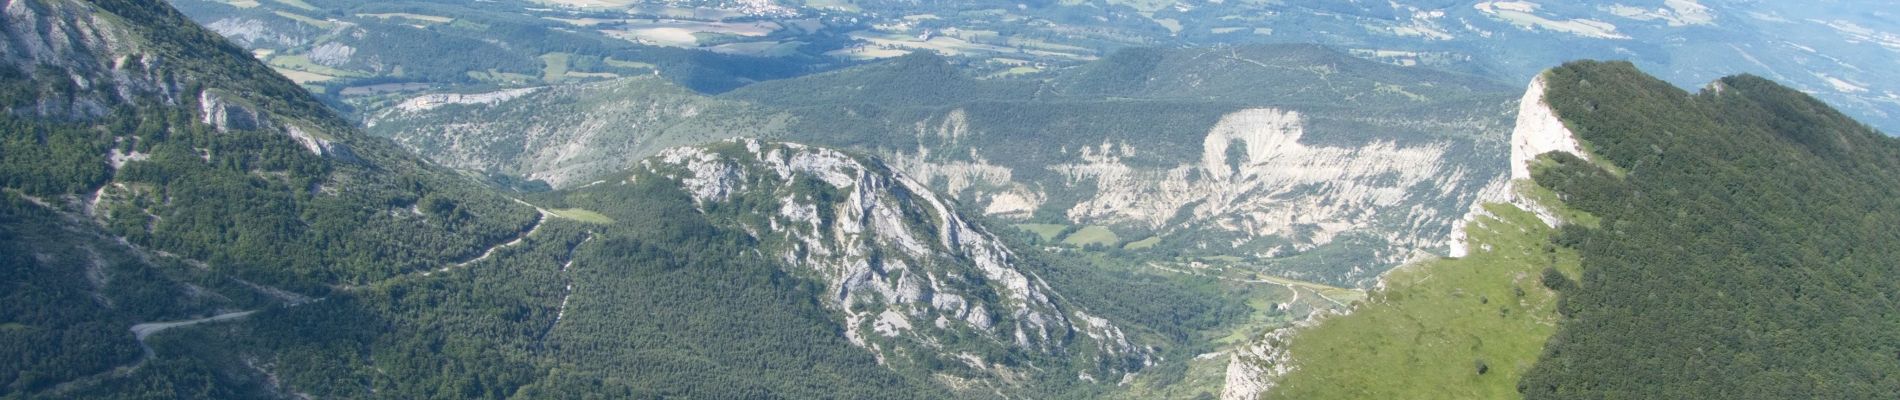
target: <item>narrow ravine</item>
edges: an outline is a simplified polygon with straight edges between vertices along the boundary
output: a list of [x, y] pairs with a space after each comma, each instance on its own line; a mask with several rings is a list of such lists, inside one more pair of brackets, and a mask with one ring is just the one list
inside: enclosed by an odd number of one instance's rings
[[575, 261], [575, 254], [580, 246], [582, 246], [594, 239], [594, 237], [590, 232], [589, 235], [579, 243], [569, 249], [566, 261], [561, 268], [560, 273], [565, 279], [565, 287], [561, 297], [561, 301], [557, 311], [557, 315], [553, 322], [544, 330], [541, 336], [543, 338], [555, 328], [564, 317], [572, 294], [574, 289], [573, 279], [568, 274]]

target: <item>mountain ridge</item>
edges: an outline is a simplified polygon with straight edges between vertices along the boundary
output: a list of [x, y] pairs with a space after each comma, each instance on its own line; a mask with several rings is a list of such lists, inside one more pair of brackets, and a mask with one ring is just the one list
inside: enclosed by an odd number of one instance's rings
[[[1463, 258], [1424, 261], [1388, 272], [1368, 302], [1345, 314], [1269, 334], [1233, 359], [1225, 398], [1371, 396], [1577, 398], [1656, 395], [1702, 398], [1864, 397], [1893, 390], [1892, 380], [1840, 370], [1846, 365], [1874, 366], [1896, 342], [1861, 311], [1882, 309], [1879, 289], [1894, 282], [1870, 258], [1846, 254], [1890, 252], [1893, 235], [1868, 226], [1893, 215], [1892, 186], [1867, 183], [1895, 180], [1900, 143], [1800, 92], [1752, 75], [1720, 78], [1694, 94], [1650, 76], [1626, 62], [1579, 61], [1554, 68], [1532, 81], [1513, 146], [1514, 189], [1487, 199], [1458, 237], [1470, 244]], [[1394, 363], [1415, 365], [1399, 376], [1365, 373]], [[1761, 343], [1763, 332], [1800, 333]], [[1707, 364], [1690, 373], [1676, 365]], [[1711, 360], [1750, 360], [1736, 365]]]

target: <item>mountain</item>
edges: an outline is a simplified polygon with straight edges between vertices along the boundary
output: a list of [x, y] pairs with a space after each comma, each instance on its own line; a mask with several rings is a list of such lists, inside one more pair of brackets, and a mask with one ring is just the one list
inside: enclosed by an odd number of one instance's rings
[[[1172, 59], [1176, 66], [1143, 72], [1182, 86], [1198, 77], [1222, 91], [1176, 98], [1160, 83], [1141, 93], [1068, 94], [1054, 88], [1097, 80], [1116, 58], [1059, 80], [979, 79], [963, 74], [942, 57], [922, 55], [742, 88], [718, 97], [696, 96], [658, 79], [643, 78], [512, 91], [417, 96], [370, 118], [371, 132], [389, 136], [427, 158], [515, 181], [544, 180], [558, 193], [599, 191], [622, 179], [620, 174], [597, 175], [668, 151], [660, 146], [708, 137], [739, 136], [836, 148], [864, 156], [935, 193], [944, 206], [1009, 248], [1014, 268], [1039, 277], [1072, 308], [1109, 320], [1135, 345], [1152, 347], [1152, 360], [1119, 389], [1088, 393], [1144, 398], [1219, 394], [1228, 359], [1208, 356], [1230, 351], [1261, 331], [1306, 318], [1309, 311], [1347, 308], [1384, 270], [1428, 253], [1451, 251], [1449, 237], [1473, 201], [1505, 179], [1513, 95], [1498, 85], [1460, 75], [1374, 63], [1314, 46], [1252, 46], [1243, 48], [1142, 50]], [[724, 224], [758, 240], [769, 259], [792, 243], [783, 221], [768, 219]], [[1004, 346], [1039, 368], [1076, 363], [1061, 358], [1118, 359], [1072, 353], [1076, 343], [1036, 352], [1037, 346]], [[1123, 383], [1115, 367], [1093, 366], [1035, 381], [1049, 393], [1086, 370], [1091, 381]], [[1304, 82], [1327, 69], [1338, 91], [1280, 90], [1288, 82]], [[863, 333], [884, 354], [925, 340]], [[776, 199], [740, 200], [738, 213], [777, 214]], [[733, 198], [780, 191], [771, 183], [730, 189]], [[756, 162], [729, 143], [721, 156], [740, 166]], [[623, 200], [580, 206], [625, 221], [633, 218], [606, 212]], [[984, 373], [959, 373], [958, 380], [1005, 375], [993, 366]], [[1277, 62], [1265, 68], [1233, 57]], [[816, 239], [821, 243], [856, 243], [846, 238]], [[837, 95], [827, 88], [853, 88], [850, 95]], [[851, 326], [878, 322], [861, 316]]]
[[[844, 317], [843, 333], [853, 344], [870, 349], [882, 364], [943, 370], [943, 365], [963, 365], [949, 371], [968, 370], [980, 375], [954, 377], [958, 381], [984, 376], [1005, 382], [1039, 374], [1077, 375], [1088, 381], [1120, 381], [1154, 362], [1151, 350], [1133, 342], [1118, 326], [1068, 303], [1036, 274], [1018, 269], [1019, 257], [992, 234], [971, 223], [923, 185], [879, 162], [828, 149], [747, 139], [705, 147], [675, 148], [643, 162], [629, 181], [658, 180], [686, 192], [714, 225], [750, 237], [754, 254], [782, 262], [791, 274], [824, 284], [821, 302]], [[1028, 368], [1034, 365], [1057, 366], [1067, 363], [1077, 370], [1067, 374]]]
[[144, 366], [170, 363], [154, 357], [145, 336], [174, 325], [142, 324], [306, 303], [347, 286], [387, 279], [478, 255], [538, 223], [534, 210], [472, 185], [454, 173], [425, 165], [382, 140], [360, 135], [292, 83], [164, 5], [138, 1], [6, 1], [5, 41], [0, 46], [0, 74], [5, 74], [4, 161], [0, 166], [6, 201], [9, 286], [33, 287], [8, 296], [7, 310], [36, 310], [9, 314], [3, 391], [11, 395], [62, 397], [107, 379], [146, 372], [153, 382], [206, 379], [205, 370], [169, 369], [166, 376]]
[[[1104, 392], [1162, 359], [1146, 330], [1124, 331], [1119, 311], [1097, 316], [1044, 281], [1034, 256], [1023, 256], [930, 190], [873, 158], [805, 145], [749, 141], [670, 149], [602, 183], [562, 191], [509, 194], [400, 150], [396, 142], [359, 132], [294, 84], [159, 2], [23, 0], [6, 3], [4, 69], [6, 101], [0, 249], [5, 249], [7, 316], [0, 320], [2, 396], [31, 398], [538, 397], [849, 398], [1055, 397]], [[440, 98], [419, 108], [479, 106], [488, 99]], [[723, 100], [679, 107], [722, 107]]]
[[[430, 262], [478, 253], [486, 244], [510, 237], [534, 222], [534, 213], [486, 191], [466, 189], [465, 181], [445, 171], [427, 168], [383, 141], [359, 135], [293, 84], [161, 5], [132, 2], [21, 1], [8, 3], [10, 42], [4, 53], [10, 75], [27, 79], [9, 80], [11, 130], [6, 182], [11, 189], [56, 205], [78, 204], [81, 212], [132, 243], [211, 263], [215, 268], [264, 283], [320, 293], [324, 286], [369, 281], [421, 268]], [[391, 212], [419, 204], [444, 205], [443, 209], [404, 214]], [[360, 248], [323, 246], [324, 241], [359, 241]], [[399, 241], [384, 238], [399, 232], [407, 239]], [[153, 22], [127, 25], [127, 19]]]
[[[1316, 46], [1277, 45], [1206, 49], [1140, 49], [1087, 65], [1051, 81], [971, 78], [936, 56], [920, 54], [860, 67], [749, 86], [719, 97], [677, 104], [726, 105], [684, 108], [647, 123], [607, 119], [625, 109], [663, 110], [690, 96], [613, 94], [597, 89], [560, 89], [471, 107], [392, 111], [372, 120], [376, 129], [447, 165], [478, 165], [485, 171], [511, 171], [515, 179], [545, 179], [563, 188], [593, 180], [578, 171], [605, 171], [652, 150], [627, 152], [627, 144], [668, 143], [675, 137], [744, 135], [848, 148], [880, 156], [902, 171], [967, 205], [967, 211], [1008, 222], [1092, 231], [1099, 238], [1071, 243], [1119, 248], [1139, 242], [1152, 253], [1204, 257], [1242, 256], [1244, 262], [1222, 265], [1347, 286], [1366, 284], [1379, 272], [1422, 251], [1442, 251], [1445, 236], [1477, 190], [1494, 182], [1502, 171], [1486, 158], [1499, 154], [1510, 96], [1499, 86], [1473, 77], [1374, 63]], [[520, 146], [523, 130], [532, 138], [582, 135], [613, 139], [589, 147]], [[518, 151], [538, 157], [498, 158]], [[677, 93], [660, 87], [643, 93]]]
[[[817, 7], [766, 2], [689, 2], [636, 8], [599, 30], [584, 19], [627, 10], [590, 10], [567, 2], [534, 13], [575, 28], [537, 29], [519, 15], [496, 15], [518, 3], [475, 3], [473, 10], [345, 1], [227, 3], [312, 26], [332, 24], [318, 40], [231, 23], [223, 36], [188, 21], [164, 3], [131, 0], [0, 0], [0, 398], [1874, 398], [1896, 391], [1893, 274], [1884, 267], [1900, 251], [1892, 229], [1900, 145], [1811, 96], [1756, 76], [1726, 77], [1692, 93], [1638, 71], [1633, 63], [1574, 62], [1538, 75], [1522, 96], [1478, 77], [1372, 62], [1380, 56], [1301, 44], [1075, 51], [1044, 41], [1015, 43], [1014, 53], [1076, 60], [1072, 69], [1029, 61], [984, 77], [969, 75], [972, 52], [915, 55], [748, 86], [718, 95], [662, 70], [660, 77], [545, 76], [543, 81], [471, 84], [439, 72], [469, 60], [381, 64], [401, 54], [505, 58], [545, 50], [486, 34], [591, 35], [621, 27], [636, 35], [676, 34], [690, 17], [745, 38], [694, 35], [695, 46], [753, 43], [763, 18], [794, 18]], [[357, 96], [367, 132], [276, 69], [221, 37], [315, 46], [298, 53], [386, 77], [431, 77], [456, 92]], [[1126, 33], [1201, 29], [1159, 23], [1207, 6], [972, 2], [929, 20], [1039, 15], [1041, 26], [1138, 26]], [[1580, 9], [1522, 2], [1473, 5], [1474, 12], [1516, 21], [1510, 29], [1629, 41], [1635, 31], [1550, 19]], [[867, 1], [823, 6], [845, 15], [773, 22], [780, 29], [851, 35], [901, 5]], [[1706, 25], [1694, 2], [1665, 3], [1669, 10], [1609, 8], [1611, 14], [1666, 25]], [[1394, 19], [1398, 4], [1310, 5], [1334, 14]], [[917, 40], [944, 46], [1003, 34], [929, 30]], [[1118, 30], [1073, 31], [1101, 46]]]
[[780, 130], [786, 117], [751, 105], [703, 97], [654, 76], [579, 84], [515, 89], [469, 94], [434, 94], [415, 97], [370, 116], [367, 131], [374, 135], [387, 136], [445, 166], [501, 178], [504, 182], [537, 181], [562, 189], [587, 184], [586, 180], [619, 172], [664, 149], [714, 141], [735, 136], [770, 136]]
[[[1800, 92], [1752, 75], [1723, 78], [1691, 94], [1623, 63], [1577, 62], [1541, 74], [1526, 95], [1513, 145], [1516, 189], [1474, 210], [1465, 258], [1430, 261], [1392, 271], [1367, 304], [1307, 326], [1278, 331], [1233, 359], [1227, 398], [1348, 396], [1584, 398], [1660, 395], [1689, 398], [1865, 398], [1900, 389], [1888, 376], [1896, 338], [1888, 331], [1886, 289], [1896, 281], [1883, 263], [1895, 240], [1881, 222], [1894, 218], [1895, 141]], [[1366, 373], [1399, 365], [1401, 374]]]

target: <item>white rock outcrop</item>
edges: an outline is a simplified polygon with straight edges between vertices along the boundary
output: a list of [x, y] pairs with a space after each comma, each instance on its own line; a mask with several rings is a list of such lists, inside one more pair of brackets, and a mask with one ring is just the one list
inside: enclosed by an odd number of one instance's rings
[[1381, 252], [1383, 263], [1398, 263], [1416, 251], [1442, 247], [1445, 228], [1457, 216], [1426, 205], [1469, 199], [1462, 189], [1475, 180], [1488, 179], [1484, 171], [1473, 171], [1447, 159], [1451, 144], [1443, 142], [1404, 145], [1379, 139], [1351, 148], [1304, 143], [1306, 121], [1299, 112], [1264, 108], [1238, 111], [1223, 117], [1206, 135], [1200, 160], [1165, 170], [1141, 169], [1123, 160], [1140, 151], [1123, 143], [1109, 142], [1079, 149], [1080, 163], [1053, 166], [1074, 185], [1092, 185], [1096, 195], [1077, 204], [1068, 214], [1074, 220], [1112, 223], [1135, 222], [1157, 229], [1213, 229], [1231, 232], [1246, 240], [1274, 238], [1291, 242], [1294, 250], [1303, 251], [1323, 246], [1348, 233], [1374, 235], [1389, 241], [1391, 248]]
[[[826, 283], [825, 304], [843, 314], [847, 338], [888, 361], [899, 351], [943, 351], [943, 335], [962, 330], [978, 332], [997, 344], [1036, 353], [1073, 355], [1084, 352], [1112, 360], [1098, 374], [1132, 374], [1124, 365], [1146, 365], [1152, 361], [1152, 351], [1130, 341], [1119, 327], [1062, 302], [1043, 279], [1016, 268], [1016, 254], [981, 227], [968, 223], [949, 203], [918, 182], [881, 163], [824, 148], [746, 139], [708, 147], [671, 148], [641, 163], [639, 178], [657, 177], [678, 183], [704, 210], [714, 203], [755, 204], [761, 197], [779, 203], [767, 210], [741, 210], [740, 221], [760, 217], [759, 247], [785, 263], [792, 273]], [[819, 182], [818, 193], [798, 182]]]
[[1254, 400], [1259, 399], [1277, 385], [1278, 379], [1293, 370], [1289, 354], [1286, 350], [1284, 344], [1297, 327], [1273, 330], [1262, 339], [1238, 349], [1229, 356], [1229, 364], [1226, 370], [1221, 395], [1221, 400]]
[[[136, 36], [108, 18], [109, 14], [93, 12], [91, 5], [67, 1], [0, 1], [4, 17], [0, 29], [8, 40], [0, 41], [0, 61], [20, 71], [43, 71], [47, 68], [62, 70], [76, 91], [69, 94], [44, 93], [31, 109], [5, 111], [51, 116], [87, 118], [101, 116], [107, 112], [107, 104], [130, 100], [139, 95], [153, 95], [163, 101], [172, 102], [180, 90], [173, 77], [160, 75], [156, 56], [142, 52]], [[113, 82], [93, 82], [89, 77], [109, 77]]]
[[537, 88], [527, 88], [509, 89], [483, 93], [461, 94], [457, 93], [431, 94], [414, 97], [397, 104], [393, 109], [405, 112], [414, 112], [425, 111], [448, 105], [496, 105], [544, 89], [536, 87]]
[[[354, 157], [348, 147], [325, 138], [310, 127], [297, 131], [295, 118], [260, 111], [253, 103], [241, 100], [246, 93], [220, 86], [229, 81], [221, 77], [185, 76], [198, 71], [172, 66], [162, 53], [153, 52], [148, 41], [126, 27], [121, 19], [89, 3], [66, 0], [28, 1], [0, 1], [0, 12], [4, 13], [3, 35], [10, 40], [0, 41], [0, 62], [21, 71], [35, 71], [37, 79], [51, 79], [47, 70], [60, 70], [75, 90], [67, 94], [45, 94], [34, 107], [2, 111], [81, 119], [100, 117], [106, 114], [109, 105], [151, 100], [176, 106], [196, 103], [198, 120], [221, 132], [241, 131], [265, 131], [287, 135], [318, 155]], [[182, 80], [196, 81], [207, 86], [196, 93], [187, 93]]]
[[268, 124], [267, 117], [245, 105], [232, 103], [223, 96], [209, 90], [201, 93], [199, 97], [200, 115], [203, 123], [210, 125], [221, 132], [228, 132], [234, 130], [256, 130], [265, 128]]
[[1576, 138], [1545, 100], [1546, 82], [1542, 75], [1532, 80], [1521, 101], [1516, 125], [1511, 138], [1511, 179], [1531, 179], [1530, 165], [1536, 157], [1554, 151], [1569, 153], [1585, 159], [1589, 159]]
[[1508, 203], [1534, 214], [1548, 226], [1558, 226], [1562, 221], [1547, 207], [1525, 198], [1518, 193], [1518, 185], [1526, 184], [1532, 177], [1530, 168], [1538, 156], [1553, 152], [1564, 152], [1587, 160], [1591, 159], [1573, 132], [1569, 130], [1545, 99], [1547, 88], [1546, 78], [1541, 75], [1532, 80], [1520, 101], [1517, 119], [1510, 141], [1511, 156], [1509, 160], [1511, 173], [1507, 178], [1501, 178], [1486, 187], [1450, 235], [1448, 256], [1463, 257], [1470, 253], [1464, 225], [1485, 214], [1484, 205], [1491, 203]]

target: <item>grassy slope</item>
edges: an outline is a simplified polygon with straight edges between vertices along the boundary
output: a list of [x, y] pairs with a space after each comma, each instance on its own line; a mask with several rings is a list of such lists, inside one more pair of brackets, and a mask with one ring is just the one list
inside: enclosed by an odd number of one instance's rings
[[[1468, 225], [1474, 253], [1464, 258], [1436, 260], [1394, 271], [1386, 275], [1387, 289], [1372, 295], [1370, 303], [1345, 316], [1335, 317], [1294, 337], [1290, 345], [1297, 369], [1285, 377], [1272, 393], [1280, 398], [1394, 398], [1431, 399], [1512, 398], [1518, 396], [1515, 386], [1519, 378], [1536, 360], [1546, 340], [1555, 332], [1558, 319], [1556, 293], [1541, 285], [1540, 274], [1549, 265], [1575, 277], [1580, 265], [1574, 249], [1545, 247], [1553, 231], [1530, 213], [1509, 205], [1492, 204], [1485, 207], [1493, 216], [1482, 217]], [[1476, 372], [1480, 360], [1489, 367], [1486, 374]]]
[[1083, 228], [1065, 238], [1064, 243], [1077, 246], [1085, 246], [1093, 244], [1109, 245], [1113, 245], [1120, 241], [1120, 238], [1111, 230], [1105, 227], [1092, 225]]
[[1020, 229], [1036, 234], [1045, 241], [1054, 241], [1060, 237], [1067, 226], [1058, 224], [1015, 224], [1014, 226]]

